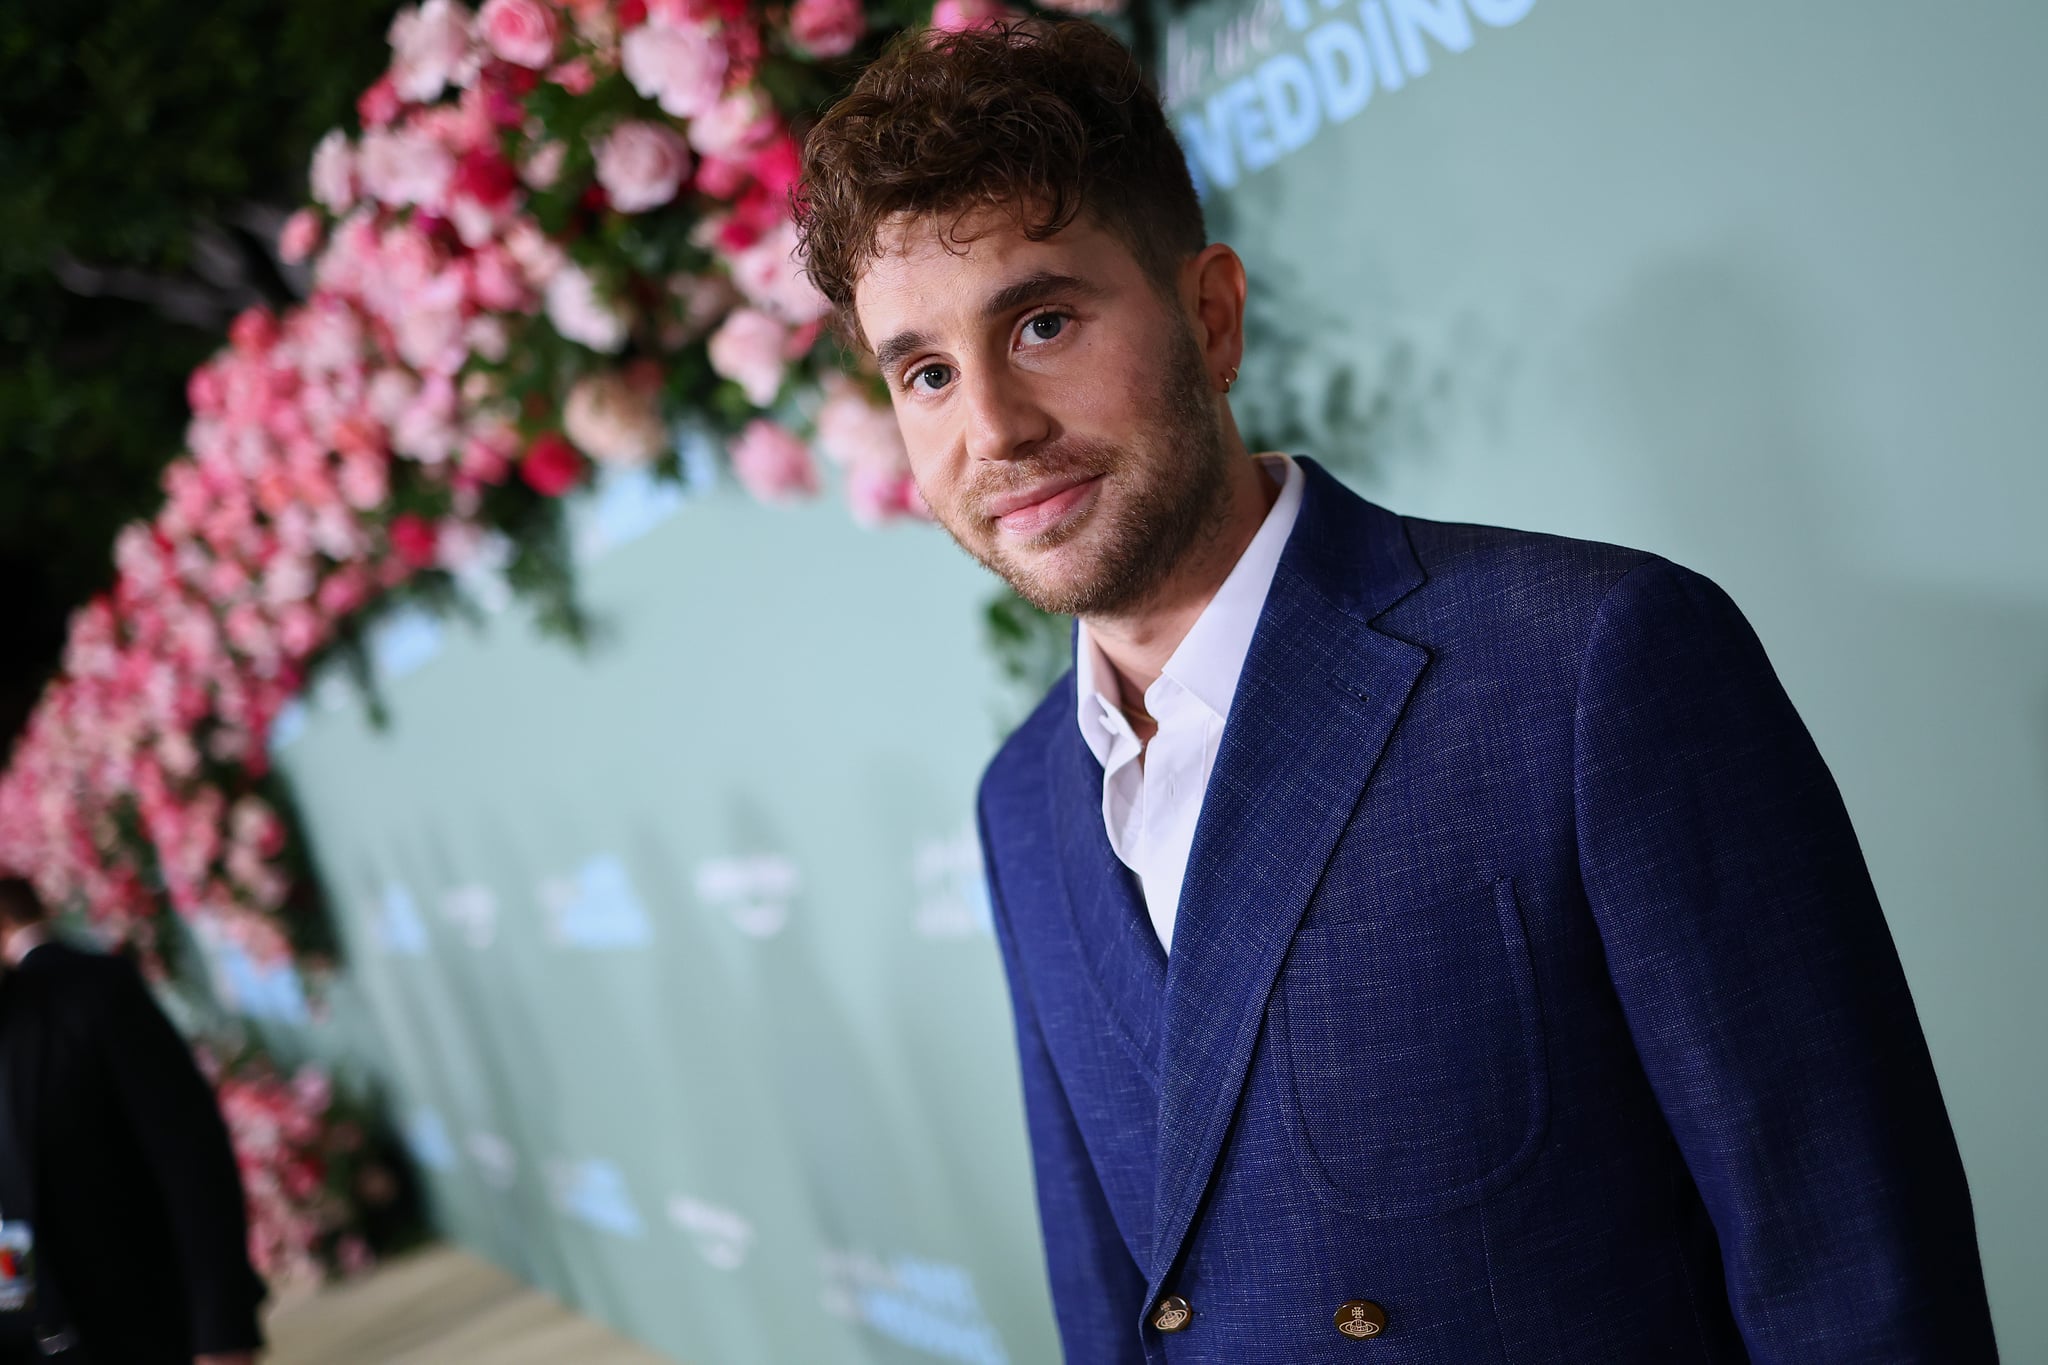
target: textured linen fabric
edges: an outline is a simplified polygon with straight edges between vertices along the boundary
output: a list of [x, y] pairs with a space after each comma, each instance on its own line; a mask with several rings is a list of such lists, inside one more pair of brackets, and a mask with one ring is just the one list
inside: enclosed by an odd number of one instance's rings
[[1246, 654], [1282, 551], [1298, 511], [1304, 477], [1289, 455], [1273, 452], [1257, 457], [1280, 490], [1257, 532], [1145, 693], [1145, 710], [1157, 723], [1151, 742], [1142, 743], [1119, 707], [1111, 667], [1083, 623], [1077, 623], [1074, 643], [1077, 723], [1086, 744], [1104, 770], [1102, 803], [1106, 832], [1116, 856], [1137, 874], [1148, 914], [1163, 951], [1170, 951], [1175, 913], [1199, 811]]
[[[1303, 458], [1305, 496], [1253, 636], [1193, 840], [1172, 956], [1160, 954], [1133, 876], [1110, 847], [1098, 807], [1103, 771], [1073, 724], [1073, 678], [1064, 676], [991, 762], [978, 793], [980, 830], [1015, 1019], [1048, 1273], [1069, 1364], [1314, 1365], [1361, 1360], [1446, 1365], [1661, 1362], [1974, 1365], [1996, 1360], [1968, 1187], [1911, 996], [1838, 790], [1742, 613], [1715, 583], [1665, 558], [1616, 545], [1394, 515]], [[1337, 1306], [1357, 1297], [1386, 1308], [1385, 1333], [1357, 1343], [1334, 1330]], [[1146, 1319], [1164, 1293], [1190, 1301], [1187, 1328], [1162, 1335]]]

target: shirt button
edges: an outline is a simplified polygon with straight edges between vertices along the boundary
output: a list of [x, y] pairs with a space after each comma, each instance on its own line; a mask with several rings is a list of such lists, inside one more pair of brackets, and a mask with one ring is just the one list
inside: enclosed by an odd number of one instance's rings
[[1164, 1333], [1178, 1332], [1185, 1329], [1191, 1317], [1191, 1309], [1186, 1300], [1177, 1296], [1168, 1296], [1160, 1301], [1156, 1307], [1152, 1321], [1154, 1327]]
[[1387, 1320], [1385, 1310], [1373, 1301], [1360, 1299], [1345, 1302], [1335, 1313], [1336, 1330], [1352, 1339], [1361, 1340], [1382, 1334]]

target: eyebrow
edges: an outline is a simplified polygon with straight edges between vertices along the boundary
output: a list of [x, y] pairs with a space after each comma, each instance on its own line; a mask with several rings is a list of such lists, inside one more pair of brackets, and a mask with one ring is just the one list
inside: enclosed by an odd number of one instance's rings
[[[1056, 295], [1093, 299], [1106, 292], [1097, 284], [1074, 276], [1041, 270], [1004, 286], [989, 296], [982, 308], [982, 319], [991, 320]], [[911, 354], [934, 343], [927, 333], [907, 329], [886, 339], [875, 350], [877, 369], [886, 374]]]

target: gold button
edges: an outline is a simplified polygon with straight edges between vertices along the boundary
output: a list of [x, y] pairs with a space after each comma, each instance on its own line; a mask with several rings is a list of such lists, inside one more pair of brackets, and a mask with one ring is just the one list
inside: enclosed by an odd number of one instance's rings
[[1175, 1296], [1168, 1296], [1160, 1301], [1156, 1307], [1152, 1323], [1161, 1332], [1170, 1333], [1184, 1330], [1191, 1317], [1191, 1308], [1185, 1299]]
[[1348, 1337], [1361, 1340], [1382, 1334], [1387, 1320], [1385, 1310], [1372, 1300], [1349, 1300], [1336, 1311], [1335, 1318], [1337, 1330]]

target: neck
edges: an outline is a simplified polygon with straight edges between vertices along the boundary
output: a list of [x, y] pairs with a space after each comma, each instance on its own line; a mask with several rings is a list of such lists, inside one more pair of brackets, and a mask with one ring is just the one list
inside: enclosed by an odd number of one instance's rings
[[1084, 616], [1089, 631], [1114, 669], [1125, 708], [1142, 708], [1143, 696], [1243, 554], [1278, 497], [1279, 488], [1254, 457], [1242, 456], [1232, 460], [1219, 532], [1197, 542], [1165, 582], [1139, 607], [1125, 614]]
[[9, 965], [17, 964], [26, 953], [40, 942], [46, 933], [46, 925], [40, 921], [28, 923], [6, 923], [0, 930], [0, 957]]

